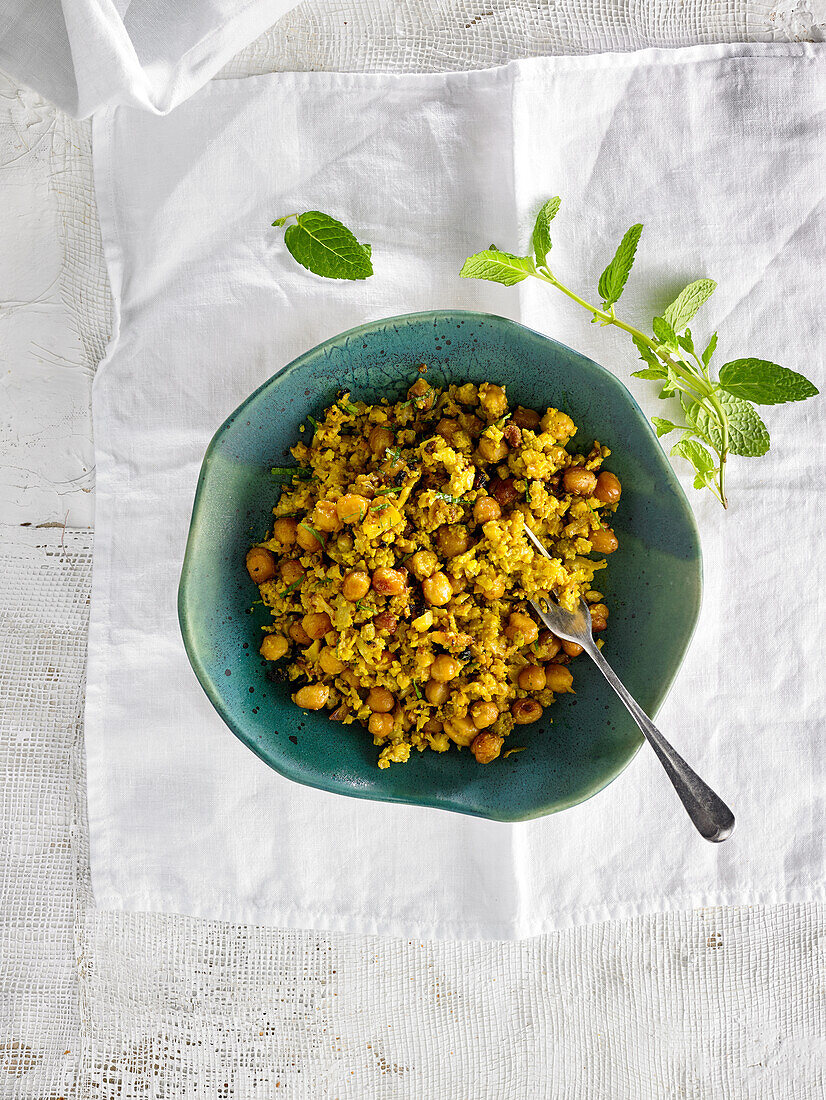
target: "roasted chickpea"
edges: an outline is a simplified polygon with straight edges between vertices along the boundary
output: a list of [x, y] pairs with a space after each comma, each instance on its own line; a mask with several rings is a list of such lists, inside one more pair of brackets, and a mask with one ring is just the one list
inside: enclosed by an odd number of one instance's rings
[[566, 655], [572, 658], [579, 656], [583, 651], [583, 647], [578, 643], [567, 641], [562, 641], [562, 649]]
[[515, 701], [511, 707], [511, 713], [516, 724], [530, 724], [536, 722], [542, 717], [543, 712], [543, 708], [536, 700], [527, 698]]
[[486, 496], [478, 498], [474, 505], [473, 511], [474, 519], [480, 524], [501, 518], [501, 508], [495, 499], [490, 496]]
[[546, 681], [546, 686], [553, 692], [557, 694], [565, 693], [570, 691], [573, 681], [573, 676], [565, 666], [551, 663], [545, 667]]
[[521, 429], [526, 429], [534, 431], [539, 427], [540, 421], [540, 414], [534, 410], [518, 406], [511, 417], [511, 423], [516, 425]]
[[479, 455], [488, 463], [496, 464], [500, 462], [508, 455], [509, 451], [508, 445], [503, 438], [498, 440], [494, 440], [487, 436], [482, 436], [479, 440], [478, 447]]
[[504, 631], [505, 635], [512, 640], [518, 640], [521, 645], [528, 645], [534, 642], [538, 636], [538, 628], [536, 622], [527, 614], [520, 612], [512, 612], [509, 616], [508, 622]]
[[253, 547], [246, 553], [246, 566], [251, 579], [258, 585], [270, 580], [275, 576], [276, 568], [275, 558], [271, 551], [263, 547]]
[[608, 471], [603, 471], [598, 475], [596, 485], [593, 496], [602, 502], [608, 504], [613, 504], [619, 501], [621, 494], [621, 484], [618, 478], [612, 473]]
[[490, 732], [481, 732], [475, 737], [471, 745], [471, 750], [478, 763], [486, 764], [497, 758], [500, 754], [504, 741], [503, 737]]
[[380, 738], [384, 739], [388, 737], [392, 734], [394, 727], [394, 720], [392, 715], [388, 713], [372, 713], [368, 721], [368, 731], [376, 738]]
[[299, 561], [292, 559], [283, 560], [280, 566], [280, 574], [282, 579], [288, 586], [297, 582], [306, 574]]
[[349, 602], [355, 602], [365, 596], [369, 590], [371, 582], [369, 575], [365, 572], [356, 570], [348, 572], [343, 579], [342, 588], [342, 594]]
[[393, 442], [393, 432], [388, 428], [380, 426], [373, 427], [368, 436], [368, 444], [372, 453], [382, 457]]
[[297, 643], [301, 645], [309, 645], [312, 641], [300, 621], [295, 621], [290, 625], [289, 630], [290, 637]]
[[406, 584], [406, 576], [403, 571], [390, 568], [381, 567], [372, 572], [372, 586], [378, 593], [391, 596], [400, 594], [404, 591]]
[[373, 623], [377, 631], [383, 631], [393, 635], [398, 627], [398, 617], [389, 612], [383, 612], [373, 618]]
[[513, 478], [497, 478], [490, 482], [489, 491], [501, 508], [507, 508], [515, 502], [519, 494], [516, 484]]
[[330, 691], [329, 686], [322, 684], [312, 684], [299, 688], [292, 697], [295, 704], [302, 709], [311, 710], [320, 710], [325, 706], [328, 700]]
[[429, 411], [433, 406], [435, 399], [435, 392], [424, 378], [420, 378], [408, 389], [408, 397], [412, 399], [415, 406], [418, 410], [425, 411]]
[[605, 604], [599, 603], [591, 605], [590, 609], [592, 624], [592, 631], [595, 633], [603, 631], [607, 628], [607, 622], [609, 614], [609, 609]]
[[387, 689], [383, 687], [373, 687], [370, 691], [366, 699], [367, 704], [374, 713], [389, 713], [393, 708], [395, 704], [395, 699], [392, 693]]
[[318, 640], [324, 637], [331, 629], [332, 625], [329, 615], [325, 612], [319, 613], [311, 612], [304, 615], [301, 621], [303, 627], [307, 634], [311, 639]]
[[460, 671], [460, 666], [458, 661], [454, 658], [446, 654], [440, 654], [435, 659], [430, 669], [430, 674], [432, 679], [440, 682], [447, 682], [458, 676]]
[[568, 415], [555, 409], [549, 409], [541, 419], [540, 424], [543, 432], [548, 432], [556, 441], [564, 442], [568, 440], [574, 435], [576, 430], [574, 422]]
[[330, 501], [325, 500], [317, 502], [311, 516], [311, 524], [317, 529], [322, 532], [331, 532], [336, 530], [341, 526], [341, 522], [338, 516], [336, 504]]
[[280, 543], [283, 548], [294, 544], [296, 540], [297, 528], [297, 522], [294, 518], [288, 517], [282, 517], [274, 520], [272, 537]]
[[359, 494], [347, 493], [336, 502], [336, 510], [338, 517], [343, 523], [352, 524], [358, 523], [366, 516], [369, 504], [368, 500]]
[[455, 595], [464, 591], [467, 589], [467, 577], [451, 574], [447, 574], [448, 580], [450, 584], [452, 592]]
[[287, 640], [283, 635], [277, 634], [265, 635], [259, 650], [260, 654], [268, 661], [278, 661], [286, 654], [289, 648], [289, 644]]
[[447, 443], [453, 444], [458, 426], [457, 421], [446, 418], [442, 418], [436, 426], [436, 433], [443, 437]]
[[573, 466], [565, 470], [562, 479], [563, 488], [568, 493], [583, 496], [590, 496], [593, 492], [597, 482], [596, 474], [582, 467]]
[[507, 401], [504, 389], [496, 384], [484, 383], [479, 388], [479, 404], [489, 419], [499, 419], [507, 410]]
[[320, 532], [318, 538], [306, 523], [299, 523], [296, 536], [298, 545], [307, 553], [319, 553], [324, 549], [323, 536]]
[[478, 734], [477, 729], [471, 719], [465, 716], [460, 717], [455, 716], [445, 720], [444, 725], [444, 730], [455, 743], [462, 746], [469, 746]]
[[544, 629], [538, 635], [536, 650], [537, 657], [545, 661], [550, 660], [558, 654], [560, 650], [560, 642], [550, 630]]
[[319, 655], [319, 664], [323, 671], [330, 675], [338, 675], [343, 672], [346, 666], [338, 657], [335, 648], [330, 646], [325, 646], [321, 651]]
[[492, 578], [485, 578], [484, 585], [481, 579], [477, 580], [477, 586], [480, 590], [485, 598], [489, 600], [500, 599], [504, 597], [506, 590], [506, 582], [504, 577], [500, 575]]
[[473, 405], [477, 403], [478, 397], [477, 387], [472, 383], [464, 383], [459, 386], [457, 390], [457, 398], [460, 403], [466, 405]]
[[411, 571], [420, 580], [433, 575], [438, 570], [439, 564], [438, 559], [433, 551], [421, 550], [414, 553], [407, 563]]
[[422, 586], [425, 599], [431, 606], [444, 606], [450, 602], [453, 594], [452, 586], [446, 574], [440, 571], [424, 579]]
[[443, 525], [436, 531], [436, 538], [439, 549], [443, 556], [448, 558], [456, 556], [467, 551], [470, 546], [470, 537], [466, 527], [458, 524], [454, 525]]
[[544, 670], [541, 666], [535, 665], [528, 665], [521, 670], [518, 677], [518, 682], [520, 689], [528, 691], [541, 691], [546, 685], [546, 675]]
[[342, 553], [346, 553], [353, 549], [354, 543], [352, 536], [348, 534], [339, 534], [336, 539], [336, 548]]
[[478, 700], [473, 703], [469, 709], [469, 714], [477, 729], [482, 729], [491, 726], [497, 721], [499, 714], [499, 710], [495, 702], [489, 701]]
[[619, 543], [613, 530], [609, 528], [600, 528], [589, 533], [588, 538], [591, 543], [594, 552], [604, 554], [609, 554], [614, 552], [618, 549]]
[[427, 701], [434, 705], [442, 705], [447, 699], [450, 693], [450, 690], [447, 683], [434, 679], [430, 679], [425, 686], [425, 697]]

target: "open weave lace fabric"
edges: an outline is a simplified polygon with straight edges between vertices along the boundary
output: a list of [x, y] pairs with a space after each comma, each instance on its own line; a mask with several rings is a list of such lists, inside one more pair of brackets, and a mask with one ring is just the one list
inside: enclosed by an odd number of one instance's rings
[[[498, 1097], [721, 1097], [809, 1099], [824, 1092], [826, 913], [818, 905], [703, 911], [600, 925], [517, 943], [416, 943], [246, 927], [182, 918], [97, 911], [90, 896], [83, 799], [81, 704], [92, 543], [89, 532], [28, 529], [4, 536], [0, 601], [0, 1095], [38, 1100], [72, 1097]], [[477, 3], [371, 1], [303, 5], [232, 62], [225, 73], [234, 76], [283, 68], [438, 70], [499, 63], [517, 56], [771, 37], [779, 27], [768, 8], [747, 3], [611, 4], [604, 0]], [[110, 306], [94, 212], [88, 127], [55, 115], [49, 171], [64, 236], [63, 303], [75, 323], [90, 372], [102, 356], [110, 325]], [[808, 33], [805, 7], [790, 12], [779, 32]]]

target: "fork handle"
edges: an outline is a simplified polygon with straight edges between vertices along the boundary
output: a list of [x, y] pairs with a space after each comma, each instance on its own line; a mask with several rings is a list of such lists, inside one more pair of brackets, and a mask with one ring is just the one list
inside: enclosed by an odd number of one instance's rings
[[734, 828], [735, 820], [731, 810], [720, 798], [690, 767], [663, 736], [628, 691], [596, 645], [592, 644], [587, 651], [610, 685], [623, 703], [654, 750], [684, 806], [692, 822], [703, 837], [708, 841], [718, 843], [728, 839]]

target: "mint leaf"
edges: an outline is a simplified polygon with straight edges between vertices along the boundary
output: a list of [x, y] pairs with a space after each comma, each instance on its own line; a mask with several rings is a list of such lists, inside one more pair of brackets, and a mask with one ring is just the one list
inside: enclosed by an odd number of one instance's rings
[[666, 373], [665, 369], [653, 368], [646, 368], [632, 373], [631, 377], [653, 380], [666, 378]]
[[292, 218], [297, 218], [298, 214], [290, 214], [276, 219], [272, 224], [273, 227], [280, 227], [284, 225]]
[[725, 363], [719, 370], [719, 383], [728, 393], [740, 398], [760, 404], [768, 405], [803, 400], [818, 394], [818, 389], [803, 375], [768, 361], [752, 358], [746, 358]]
[[[636, 336], [632, 336], [632, 340], [638, 352], [641, 359], [648, 364], [651, 369], [660, 372], [656, 377], [665, 377], [665, 367], [650, 348], [645, 344]], [[643, 376], [639, 374], [635, 376]]]
[[663, 317], [675, 332], [681, 331], [693, 318], [699, 309], [715, 290], [717, 285], [712, 279], [700, 279], [686, 286], [664, 312]]
[[[754, 407], [746, 401], [720, 390], [716, 395], [726, 414], [729, 430], [729, 449], [732, 454], [747, 457], [757, 457], [769, 451], [770, 441], [768, 430]], [[688, 422], [718, 453], [723, 447], [723, 433], [718, 419], [703, 405], [696, 403], [685, 412]]]
[[659, 342], [672, 350], [678, 350], [677, 338], [673, 328], [669, 322], [663, 317], [654, 317], [652, 323], [652, 331]]
[[465, 262], [460, 272], [460, 277], [482, 279], [500, 283], [506, 286], [512, 286], [522, 281], [530, 275], [535, 273], [535, 266], [532, 257], [521, 257], [505, 252], [493, 249], [488, 249], [469, 257]]
[[[360, 244], [352, 232], [339, 221], [320, 211], [310, 211], [296, 215], [296, 222], [285, 230], [285, 244], [289, 252], [298, 263], [315, 274], [328, 278], [358, 280], [366, 279], [374, 273], [369, 249]], [[278, 219], [273, 225], [283, 224], [286, 219]]]
[[695, 349], [692, 336], [690, 329], [686, 329], [684, 333], [677, 336], [678, 343], [681, 348], [690, 354], [695, 354]]
[[718, 333], [714, 332], [711, 337], [707, 346], [702, 355], [703, 364], [708, 367], [717, 345]]
[[684, 437], [671, 449], [671, 454], [680, 456], [687, 460], [694, 467], [696, 474], [694, 481], [694, 487], [699, 489], [707, 486], [714, 480], [717, 470], [713, 457], [699, 442], [688, 437]]
[[668, 419], [652, 416], [651, 420], [655, 427], [658, 439], [674, 430], [678, 430], [681, 426], [673, 423]]
[[538, 266], [544, 265], [552, 246], [550, 234], [550, 223], [558, 212], [561, 201], [559, 197], [555, 196], [544, 203], [537, 215], [533, 231], [532, 240], [535, 259]]
[[598, 292], [603, 301], [603, 308], [607, 309], [618, 301], [623, 291], [634, 262], [637, 247], [643, 228], [642, 224], [635, 224], [628, 229], [622, 239], [613, 258], [600, 277], [598, 285]]

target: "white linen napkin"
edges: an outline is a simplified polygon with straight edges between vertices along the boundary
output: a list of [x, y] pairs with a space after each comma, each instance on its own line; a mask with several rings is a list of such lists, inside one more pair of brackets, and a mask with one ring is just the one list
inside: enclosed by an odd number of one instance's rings
[[297, 4], [291, 0], [119, 0], [9, 0], [0, 6], [0, 67], [42, 94], [70, 115], [83, 119], [105, 105], [127, 104], [158, 113], [167, 113], [207, 82], [236, 53]]
[[[99, 906], [176, 912], [241, 922], [427, 937], [522, 937], [577, 923], [694, 906], [823, 898], [822, 853], [826, 783], [823, 676], [824, 419], [820, 399], [766, 411], [774, 442], [767, 458], [731, 461], [729, 511], [689, 488], [705, 547], [705, 600], [698, 634], [658, 724], [733, 807], [739, 827], [726, 845], [709, 846], [694, 833], [652, 752], [644, 747], [630, 767], [598, 797], [557, 816], [511, 826], [425, 809], [352, 800], [293, 784], [268, 769], [223, 727], [189, 669], [176, 621], [176, 589], [200, 461], [214, 429], [248, 393], [303, 350], [366, 319], [437, 307], [475, 308], [511, 316], [582, 350], [626, 379], [639, 365], [622, 333], [598, 329], [561, 295], [530, 281], [512, 289], [458, 279], [463, 258], [494, 240], [502, 247], [524, 246], [540, 200], [559, 192], [564, 206], [554, 225], [554, 266], [582, 293], [590, 292], [625, 227], [641, 219], [647, 227], [621, 311], [645, 322], [686, 282], [707, 274], [721, 283], [696, 327], [721, 330], [721, 355], [758, 355], [800, 369], [822, 387], [823, 51], [816, 47], [772, 45], [536, 60], [484, 72], [429, 76], [286, 74], [212, 83], [167, 118], [119, 108], [95, 120], [94, 149], [100, 215], [117, 310], [117, 332], [93, 386], [98, 475], [96, 548], [86, 718], [92, 876]], [[295, 265], [270, 223], [277, 215], [312, 207], [334, 212], [372, 243], [376, 276], [364, 283], [325, 282]], [[650, 414], [663, 411], [649, 384], [632, 380], [631, 389]]]

